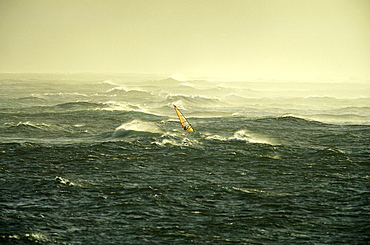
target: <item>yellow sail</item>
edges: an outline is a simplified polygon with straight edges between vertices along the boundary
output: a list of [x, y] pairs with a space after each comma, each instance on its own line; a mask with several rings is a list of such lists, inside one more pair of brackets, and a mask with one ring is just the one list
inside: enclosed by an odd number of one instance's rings
[[177, 115], [180, 121], [180, 123], [183, 129], [190, 132], [195, 132], [193, 128], [189, 122], [177, 107], [174, 104], [174, 108]]

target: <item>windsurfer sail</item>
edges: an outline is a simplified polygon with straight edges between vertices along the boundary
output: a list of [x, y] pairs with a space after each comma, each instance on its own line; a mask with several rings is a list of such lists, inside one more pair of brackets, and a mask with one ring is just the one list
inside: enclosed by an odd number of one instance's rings
[[193, 128], [189, 122], [177, 107], [174, 104], [174, 108], [177, 115], [180, 121], [180, 123], [183, 129], [190, 132], [195, 132]]

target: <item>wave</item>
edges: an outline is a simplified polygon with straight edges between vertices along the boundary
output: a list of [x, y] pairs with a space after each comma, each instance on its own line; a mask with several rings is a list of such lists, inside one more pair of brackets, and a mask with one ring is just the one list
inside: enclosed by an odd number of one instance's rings
[[106, 80], [102, 82], [99, 83], [104, 84], [115, 86], [119, 86], [119, 84], [118, 83], [111, 80]]
[[46, 99], [36, 96], [32, 95], [32, 96], [23, 97], [16, 99], [22, 102], [30, 103], [39, 102], [43, 102], [47, 101]]
[[125, 102], [121, 102], [110, 101], [103, 103], [106, 105], [103, 109], [103, 110], [114, 111], [130, 111], [145, 112], [144, 109], [139, 106], [140, 105]]
[[188, 105], [199, 107], [211, 106], [224, 105], [223, 101], [222, 103], [218, 98], [212, 98], [201, 96], [196, 95], [192, 96], [176, 95], [168, 95], [166, 99], [167, 104], [175, 104], [179, 105], [184, 108]]
[[337, 124], [364, 124], [362, 125], [370, 124], [370, 115], [347, 114], [327, 114], [323, 113], [323, 114], [308, 115], [307, 118], [324, 123]]
[[142, 132], [156, 134], [161, 133], [161, 129], [158, 127], [156, 123], [143, 121], [138, 119], [136, 119], [129, 122], [123, 124], [116, 128], [112, 135], [113, 138], [125, 137], [133, 134], [131, 133], [133, 132]]
[[207, 135], [206, 140], [217, 141], [236, 142], [247, 143], [257, 143], [261, 144], [278, 145], [273, 139], [270, 139], [266, 136], [259, 135], [257, 134], [244, 129], [242, 129], [237, 131], [231, 136], [226, 136], [214, 135], [208, 136]]
[[323, 114], [318, 113], [318, 114], [312, 113], [314, 114], [300, 115], [286, 115], [282, 116], [270, 117], [271, 116], [256, 119], [256, 121], [265, 122], [269, 122], [274, 121], [277, 123], [288, 125], [286, 124], [291, 124], [304, 126], [305, 125], [310, 126], [330, 124], [366, 124], [370, 123], [370, 116], [366, 115], [350, 114], [333, 114], [327, 113], [329, 114], [321, 113]]
[[74, 111], [83, 111], [98, 110], [110, 107], [109, 103], [94, 102], [88, 101], [76, 101], [74, 102], [68, 102], [50, 105], [41, 105], [26, 107], [22, 108], [22, 110], [19, 114], [26, 113], [33, 113], [37, 114], [45, 112], [53, 113], [52, 112], [58, 113]]
[[133, 92], [135, 91], [140, 92], [144, 92], [136, 89], [130, 89], [119, 86], [120, 87], [115, 87], [108, 90], [106, 93], [110, 94], [114, 94], [116, 97], [117, 93], [120, 94], [124, 94], [130, 91]]
[[42, 97], [55, 100], [58, 99], [64, 99], [62, 100], [69, 99], [75, 100], [78, 99], [84, 99], [88, 97], [88, 96], [89, 95], [76, 92], [69, 92], [71, 93], [65, 92], [59, 92], [55, 93], [44, 93], [42, 96]]
[[71, 126], [69, 125], [52, 125], [43, 123], [20, 122], [17, 124], [9, 123], [5, 124], [2, 128], [2, 133], [9, 136], [13, 135], [14, 136], [19, 136], [25, 138], [25, 137], [46, 138], [64, 137], [77, 136], [75, 135], [82, 132], [80, 131], [84, 129], [79, 129], [80, 125]]
[[163, 94], [157, 93], [153, 91], [144, 91], [135, 89], [115, 88], [107, 92], [109, 95], [108, 99], [112, 100], [113, 99], [117, 101], [123, 100], [127, 102], [132, 102], [144, 104], [145, 103], [152, 103], [154, 102], [163, 100], [164, 96]]
[[4, 131], [15, 131], [20, 132], [32, 130], [39, 130], [46, 131], [50, 129], [50, 125], [44, 124], [35, 124], [28, 122], [19, 122], [19, 123], [15, 125], [10, 124], [6, 124], [4, 125], [9, 127]]
[[78, 101], [76, 102], [68, 102], [59, 104], [52, 106], [51, 107], [59, 109], [68, 110], [77, 110], [84, 109], [82, 110], [95, 109], [100, 109], [105, 107], [107, 105], [103, 103], [97, 103], [85, 101]]
[[188, 133], [178, 132], [167, 132], [163, 134], [153, 142], [151, 143], [162, 147], [169, 147], [167, 146], [176, 147], [183, 147], [202, 148], [202, 143], [193, 135], [189, 135]]
[[347, 106], [349, 107], [344, 107], [336, 110], [336, 112], [347, 112], [345, 113], [350, 112], [354, 112], [358, 113], [363, 114], [365, 113], [370, 114], [370, 106]]
[[286, 124], [303, 125], [310, 125], [314, 124], [315, 125], [320, 125], [325, 123], [319, 121], [313, 120], [308, 117], [297, 115], [284, 115], [282, 116], [268, 116], [266, 117], [258, 118], [255, 120], [256, 122], [267, 123], [283, 124], [288, 125]]
[[173, 78], [169, 77], [169, 78], [158, 80], [153, 82], [157, 83], [155, 84], [160, 84], [161, 87], [167, 87], [178, 86], [183, 82], [178, 80], [177, 80]]
[[288, 115], [273, 117], [267, 117], [256, 120], [263, 121], [269, 121], [273, 120], [279, 123], [286, 123], [298, 125], [305, 125], [309, 126], [329, 124], [366, 124], [370, 123], [370, 115], [346, 114], [316, 113], [311, 114], [293, 115]]
[[55, 180], [61, 184], [69, 186], [76, 186], [77, 184], [73, 182], [68, 179], [61, 177], [57, 176], [56, 175]]
[[56, 244], [60, 243], [59, 241], [46, 233], [38, 232], [32, 232], [21, 234], [19, 233], [15, 234], [6, 234], [6, 231], [5, 233], [1, 233], [7, 235], [2, 235], [2, 241], [4, 241], [4, 244]]

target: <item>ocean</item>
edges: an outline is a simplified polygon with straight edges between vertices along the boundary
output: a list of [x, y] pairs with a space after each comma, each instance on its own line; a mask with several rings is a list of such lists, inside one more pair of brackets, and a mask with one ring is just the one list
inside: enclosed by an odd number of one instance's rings
[[[239, 81], [227, 81], [206, 79], [182, 80], [151, 75], [79, 74], [0, 74], [0, 244], [370, 244], [370, 83], [353, 80], [342, 82], [327, 81], [297, 82], [267, 80]], [[181, 110], [195, 129], [194, 133], [183, 131], [173, 108], [174, 104]]]

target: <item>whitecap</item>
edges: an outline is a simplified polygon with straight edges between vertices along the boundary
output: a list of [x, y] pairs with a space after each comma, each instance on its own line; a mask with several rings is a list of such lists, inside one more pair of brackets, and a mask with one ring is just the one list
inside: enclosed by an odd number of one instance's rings
[[71, 181], [67, 179], [62, 177], [57, 176], [56, 175], [55, 180], [62, 184], [71, 186], [75, 186], [76, 184]]

